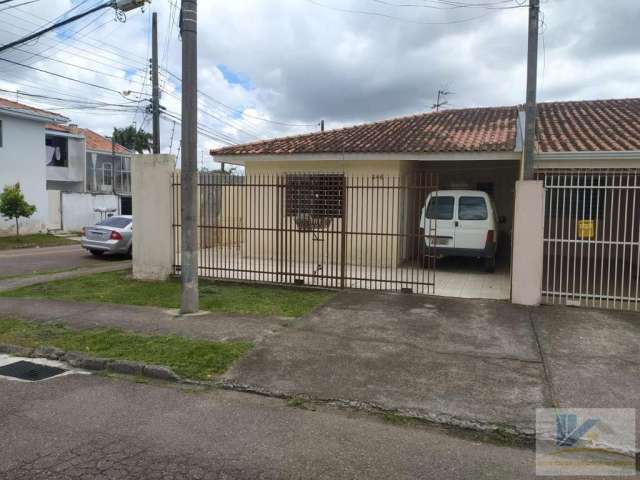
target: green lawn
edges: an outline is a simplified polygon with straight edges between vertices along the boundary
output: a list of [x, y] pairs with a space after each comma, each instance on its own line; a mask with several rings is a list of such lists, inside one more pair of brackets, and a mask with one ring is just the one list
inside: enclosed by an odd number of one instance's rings
[[[128, 273], [119, 271], [103, 273], [40, 284], [0, 293], [2, 297], [36, 298], [151, 306], [166, 308], [178, 308], [180, 304], [180, 283], [176, 279], [165, 282], [146, 282], [133, 280]], [[200, 281], [200, 309], [215, 312], [296, 317], [303, 315], [332, 298], [334, 294], [328, 291], [230, 284]]]
[[167, 366], [171, 368], [181, 377], [198, 380], [208, 380], [222, 373], [235, 361], [251, 349], [252, 344], [244, 342], [213, 342], [189, 339], [176, 336], [147, 336], [114, 329], [73, 330], [57, 324], [37, 324], [9, 318], [0, 318], [0, 343], [36, 348], [40, 346], [52, 346], [68, 351], [79, 352], [89, 356], [113, 359], [123, 359]]
[[31, 235], [22, 235], [19, 237], [12, 236], [8, 237], [0, 237], [0, 250], [5, 250], [25, 248], [42, 247], [69, 245], [78, 245], [78, 242], [70, 239], [47, 234], [33, 234]]

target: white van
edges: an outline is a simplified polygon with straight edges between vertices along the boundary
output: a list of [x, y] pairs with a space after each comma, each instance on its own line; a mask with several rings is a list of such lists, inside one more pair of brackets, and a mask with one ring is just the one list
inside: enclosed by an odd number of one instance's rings
[[420, 227], [424, 233], [426, 247], [438, 257], [453, 256], [475, 257], [483, 260], [486, 272], [495, 272], [495, 258], [498, 241], [498, 218], [494, 202], [486, 192], [471, 190], [442, 190], [433, 192], [429, 195], [422, 210]]

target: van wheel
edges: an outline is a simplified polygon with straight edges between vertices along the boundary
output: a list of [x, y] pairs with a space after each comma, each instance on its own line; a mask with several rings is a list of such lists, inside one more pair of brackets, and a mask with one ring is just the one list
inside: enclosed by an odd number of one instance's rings
[[495, 255], [491, 257], [489, 257], [484, 259], [484, 268], [485, 272], [490, 273], [494, 273], [496, 269], [496, 260]]

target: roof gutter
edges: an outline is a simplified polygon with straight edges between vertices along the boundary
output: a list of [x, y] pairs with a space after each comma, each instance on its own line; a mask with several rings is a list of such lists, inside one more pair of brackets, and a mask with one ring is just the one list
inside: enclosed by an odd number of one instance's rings
[[576, 151], [572, 152], [538, 152], [536, 155], [536, 168], [635, 168], [640, 167], [640, 150], [634, 150], [632, 151], [588, 151], [580, 152]]

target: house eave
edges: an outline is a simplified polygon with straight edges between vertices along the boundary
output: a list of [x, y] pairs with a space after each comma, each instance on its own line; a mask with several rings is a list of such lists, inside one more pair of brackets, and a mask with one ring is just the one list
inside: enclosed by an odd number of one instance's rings
[[274, 162], [341, 161], [444, 161], [520, 160], [521, 152], [501, 151], [503, 152], [448, 152], [426, 153], [317, 153], [291, 154], [262, 154], [240, 155], [217, 155], [213, 156], [214, 161], [238, 165], [244, 165], [248, 162], [256, 161], [263, 162]]
[[550, 152], [538, 152], [536, 155], [536, 168], [636, 168], [640, 167], [640, 150], [631, 150], [629, 151], [592, 151]]
[[28, 112], [24, 110], [13, 109], [5, 108], [0, 109], [0, 113], [11, 117], [45, 123], [66, 123], [70, 120], [66, 117], [57, 115], [47, 115], [41, 114], [34, 112]]

